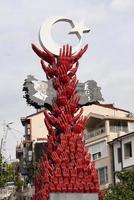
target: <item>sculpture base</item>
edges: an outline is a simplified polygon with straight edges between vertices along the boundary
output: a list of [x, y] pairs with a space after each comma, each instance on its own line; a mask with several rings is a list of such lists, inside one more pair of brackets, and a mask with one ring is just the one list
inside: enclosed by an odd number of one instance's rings
[[49, 195], [49, 199], [52, 200], [98, 200], [98, 193], [50, 193]]

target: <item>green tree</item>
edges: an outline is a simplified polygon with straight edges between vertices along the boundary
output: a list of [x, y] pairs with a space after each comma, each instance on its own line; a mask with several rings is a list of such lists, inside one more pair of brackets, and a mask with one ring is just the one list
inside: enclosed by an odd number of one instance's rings
[[117, 172], [116, 175], [119, 180], [119, 182], [114, 186], [111, 185], [107, 190], [106, 192], [105, 199], [106, 200], [134, 200], [134, 169], [130, 169], [132, 170], [121, 171], [123, 172]]
[[17, 191], [21, 191], [22, 187], [23, 185], [24, 187], [24, 181], [19, 178], [21, 177], [17, 176], [15, 178], [15, 183], [16, 189]]
[[0, 187], [4, 187], [6, 182], [9, 182], [14, 181], [14, 169], [12, 165], [10, 163], [9, 166], [6, 162], [2, 162], [2, 160], [0, 160]]
[[5, 170], [5, 162], [4, 164], [2, 160], [2, 156], [0, 153], [0, 188], [4, 186], [6, 181]]
[[0, 153], [0, 177], [2, 173], [2, 155]]
[[2, 161], [2, 157], [0, 155], [0, 188], [6, 186], [4, 185], [8, 182], [14, 182], [14, 183], [16, 186], [17, 190], [20, 190], [21, 189], [23, 184], [24, 184], [24, 181], [21, 180], [16, 169], [16, 164], [15, 162], [8, 164], [7, 163]]

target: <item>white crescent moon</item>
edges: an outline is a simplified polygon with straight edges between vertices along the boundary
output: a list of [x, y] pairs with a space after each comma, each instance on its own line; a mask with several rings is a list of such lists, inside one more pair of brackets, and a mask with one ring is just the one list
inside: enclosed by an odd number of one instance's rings
[[[55, 42], [54, 41], [52, 38], [51, 30], [53, 25], [58, 22], [64, 21], [62, 22], [68, 22], [70, 24], [73, 29], [77, 23], [66, 17], [56, 16], [58, 17], [52, 17], [47, 19], [43, 24], [40, 29], [39, 36], [39, 40], [41, 45], [43, 49], [46, 49], [55, 55], [59, 55], [59, 52], [61, 47]], [[77, 36], [79, 40], [79, 43], [75, 46], [72, 47], [72, 54], [74, 54], [81, 48], [82, 40], [82, 36], [83, 34], [78, 36], [78, 35], [79, 34], [75, 33]]]

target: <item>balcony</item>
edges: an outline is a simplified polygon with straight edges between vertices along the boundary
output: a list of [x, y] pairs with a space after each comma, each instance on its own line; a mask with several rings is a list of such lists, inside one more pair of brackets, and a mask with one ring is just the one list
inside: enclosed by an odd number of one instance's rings
[[85, 140], [90, 139], [91, 138], [105, 133], [106, 131], [105, 132], [105, 127], [102, 127], [100, 128], [92, 130], [94, 129], [90, 130], [88, 130], [88, 131], [85, 135]]
[[110, 126], [110, 132], [117, 133], [123, 132], [127, 133], [128, 131], [128, 127], [126, 126]]
[[[85, 134], [85, 140], [98, 136], [102, 134], [106, 133], [106, 131], [105, 127], [100, 127], [102, 128], [94, 129], [88, 129], [88, 130]], [[110, 126], [110, 133], [121, 133], [122, 132], [127, 133], [128, 131], [128, 127], [126, 126], [112, 126], [114, 125]]]

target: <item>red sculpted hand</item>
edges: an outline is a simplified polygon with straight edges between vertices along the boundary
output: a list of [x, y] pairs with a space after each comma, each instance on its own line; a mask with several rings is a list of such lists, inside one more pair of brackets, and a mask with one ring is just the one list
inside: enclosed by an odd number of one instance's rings
[[59, 144], [57, 150], [56, 148], [56, 152], [58, 155], [62, 155], [61, 154], [64, 150], [65, 149], [65, 145], [61, 144]]
[[63, 88], [59, 88], [57, 94], [57, 101], [60, 106], [64, 106], [66, 104], [67, 100], [66, 93], [65, 95], [65, 90]]
[[54, 161], [58, 164], [62, 163], [61, 162], [61, 160], [58, 155], [55, 151], [53, 151], [51, 156]]
[[78, 79], [77, 81], [76, 76], [74, 76], [71, 81], [70, 81], [66, 87], [66, 94], [69, 96], [75, 95], [73, 94], [76, 93], [76, 90], [75, 90], [78, 83]]
[[71, 69], [69, 73], [68, 74], [68, 75], [71, 79], [75, 74], [77, 71], [79, 64], [78, 62], [77, 62], [75, 67]]
[[71, 111], [70, 106], [71, 105], [67, 104], [65, 106], [65, 113], [67, 114], [71, 114]]
[[54, 135], [56, 132], [56, 130], [51, 126], [47, 120], [48, 119], [44, 119], [44, 122], [50, 134]]
[[70, 109], [73, 114], [75, 112], [79, 109], [77, 108], [80, 98], [78, 95], [75, 95], [70, 101]]
[[68, 123], [72, 122], [72, 117], [69, 113], [65, 114], [63, 111], [60, 116], [61, 121], [64, 123]]
[[83, 49], [80, 50], [77, 54], [73, 56], [74, 62], [74, 63], [78, 61], [85, 52], [87, 50], [88, 46], [89, 45], [85, 45]]
[[42, 59], [52, 65], [55, 64], [55, 56], [46, 49], [43, 51], [42, 51], [33, 44], [32, 43], [32, 48], [35, 53]]
[[53, 82], [53, 87], [57, 90], [60, 86], [60, 82], [58, 78], [54, 78], [52, 82]]
[[72, 46], [66, 45], [67, 46], [64, 45], [62, 50], [60, 47], [60, 53], [58, 59], [58, 64], [61, 65], [66, 65], [68, 70], [71, 69], [74, 62], [74, 60], [72, 56]]
[[68, 70], [66, 65], [62, 64], [57, 67], [58, 71], [58, 73], [60, 76], [62, 72], [62, 74], [67, 74], [67, 72]]
[[68, 45], [65, 46], [64, 44], [63, 49], [60, 49], [60, 53], [58, 61], [58, 64], [64, 64], [68, 66], [68, 70], [72, 68], [72, 65], [76, 62], [77, 62], [87, 49], [88, 47], [88, 45], [85, 45], [85, 47], [79, 51], [76, 55], [73, 56], [72, 53], [72, 47]]
[[83, 117], [83, 115], [80, 120], [73, 126], [73, 131], [76, 133], [81, 133], [84, 129], [87, 121], [87, 117]]
[[62, 65], [58, 67], [59, 79], [63, 84], [68, 83], [68, 82], [70, 79], [70, 78], [67, 74], [67, 70], [65, 65]]
[[[57, 120], [54, 116], [49, 114], [45, 111], [44, 110], [44, 114], [46, 118], [50, 125], [55, 126], [56, 123], [57, 125]], [[43, 121], [46, 123], [46, 120]]]
[[65, 131], [66, 130], [68, 126], [67, 119], [65, 118], [65, 114], [64, 113], [60, 113], [62, 114], [57, 118], [58, 124], [57, 125], [63, 130], [61, 131]]
[[55, 192], [55, 187], [54, 183], [50, 182], [49, 184], [50, 186], [50, 190], [51, 192]]
[[57, 116], [61, 114], [61, 110], [59, 108], [56, 103], [53, 103], [52, 105], [52, 109], [55, 115], [56, 113]]
[[75, 116], [74, 116], [73, 121], [75, 124], [78, 119], [79, 119], [83, 112], [83, 108], [81, 108], [79, 113]]
[[41, 64], [43, 69], [46, 74], [46, 76], [48, 80], [52, 78], [53, 78], [54, 74], [54, 72], [53, 67], [52, 69], [50, 65], [48, 66], [46, 66], [43, 60], [41, 60]]

